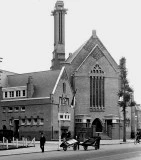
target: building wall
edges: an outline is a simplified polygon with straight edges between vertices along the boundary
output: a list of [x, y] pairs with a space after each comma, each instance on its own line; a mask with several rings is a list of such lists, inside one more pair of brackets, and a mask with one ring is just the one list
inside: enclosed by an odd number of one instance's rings
[[[39, 140], [40, 134], [41, 131], [47, 133], [47, 139], [50, 139], [51, 137], [51, 119], [50, 115], [51, 111], [51, 105], [48, 103], [42, 102], [44, 103], [34, 103], [35, 100], [32, 100], [32, 104], [29, 105], [25, 105], [25, 100], [21, 106], [21, 102], [14, 104], [16, 105], [6, 102], [6, 104], [2, 105], [1, 109], [3, 109], [3, 107], [6, 107], [6, 111], [4, 113], [2, 110], [1, 115], [2, 122], [0, 126], [0, 129], [2, 129], [3, 125], [5, 125], [7, 129], [13, 130], [14, 132], [15, 128], [15, 124], [14, 121], [17, 120], [19, 120], [19, 138], [23, 137], [34, 138], [34, 137]], [[25, 119], [25, 123], [28, 118], [31, 118], [31, 124], [29, 125], [28, 126], [26, 122], [23, 126], [21, 123], [21, 119]], [[33, 124], [33, 119], [36, 119], [37, 117], [37, 121], [38, 121], [36, 125]], [[39, 119], [43, 119], [44, 123], [45, 124], [39, 124]], [[19, 111], [14, 111], [14, 106], [15, 107], [19, 106]], [[25, 106], [25, 111], [21, 111], [20, 107], [22, 106]], [[8, 111], [8, 107], [12, 107], [13, 109], [13, 111], [10, 112]], [[12, 120], [12, 124], [10, 126], [10, 120]]]
[[[98, 62], [99, 66], [101, 67], [104, 72], [105, 80], [105, 112], [101, 113], [102, 118], [106, 113], [106, 115], [108, 114], [119, 115], [119, 111], [117, 106], [118, 100], [118, 96], [117, 94], [119, 90], [119, 86], [118, 75], [106, 59], [104, 56], [101, 61], [101, 58]], [[95, 66], [96, 62], [92, 57], [89, 57], [89, 59], [83, 65], [80, 69], [75, 75], [75, 84], [77, 91], [76, 97], [77, 99], [77, 112], [80, 114], [84, 113], [88, 114], [90, 113], [89, 109], [90, 105], [90, 81], [89, 74], [91, 69]], [[91, 66], [89, 65], [92, 64]], [[97, 114], [96, 112], [95, 114]], [[99, 112], [98, 113], [99, 115]]]
[[[71, 104], [73, 96], [71, 87], [69, 82], [68, 81], [67, 77], [66, 77], [67, 75], [66, 74], [62, 76], [58, 84], [54, 95], [53, 96], [52, 113], [52, 128], [53, 132], [52, 139], [57, 139], [58, 137], [58, 131], [59, 127], [58, 122], [57, 116], [58, 118], [58, 112], [63, 113], [67, 113], [71, 114], [71, 121], [61, 121], [61, 128], [64, 127], [68, 127], [68, 129], [71, 133], [73, 136], [74, 132], [74, 110], [75, 109], [71, 108]], [[68, 99], [68, 103], [64, 105], [59, 102], [59, 97], [62, 98], [66, 98]], [[67, 84], [66, 85], [66, 91], [67, 92], [63, 93], [63, 83]]]
[[[119, 84], [119, 74], [117, 71], [117, 70], [107, 58], [108, 57], [103, 56], [97, 60], [92, 57], [94, 56], [90, 55], [81, 65], [77, 71], [75, 73], [74, 77], [75, 89], [77, 90], [76, 95], [76, 104], [75, 115], [83, 114], [90, 115], [91, 115], [91, 123], [97, 118], [99, 118], [104, 126], [104, 122], [105, 116], [110, 115], [118, 116], [119, 118], [118, 98]], [[105, 82], [105, 88], [104, 90], [105, 94], [105, 110], [103, 111], [90, 111], [90, 72], [96, 64], [100, 64], [99, 65], [104, 72]], [[86, 52], [84, 49], [80, 52], [82, 52], [82, 56], [81, 56], [80, 60], [78, 58], [78, 57], [75, 59], [72, 65], [69, 69], [70, 73], [72, 73], [72, 70], [78, 65], [77, 61], [80, 61], [82, 61], [81, 58], [83, 59], [83, 56], [85, 56]], [[113, 135], [112, 135], [116, 140], [118, 136], [120, 135], [116, 136], [119, 124], [117, 124], [112, 130]]]

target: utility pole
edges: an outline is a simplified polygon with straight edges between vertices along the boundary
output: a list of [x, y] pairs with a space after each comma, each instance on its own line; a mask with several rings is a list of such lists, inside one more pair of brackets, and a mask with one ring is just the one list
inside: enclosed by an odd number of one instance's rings
[[58, 147], [58, 151], [60, 151], [61, 137], [61, 126], [60, 113], [60, 109], [62, 101], [62, 97], [60, 98], [59, 99], [58, 112], [58, 132], [59, 136]]

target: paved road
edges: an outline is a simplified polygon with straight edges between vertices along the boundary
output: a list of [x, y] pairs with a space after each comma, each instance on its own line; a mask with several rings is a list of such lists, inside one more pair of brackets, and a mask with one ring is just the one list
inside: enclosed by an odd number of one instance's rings
[[66, 151], [58, 151], [39, 153], [26, 154], [16, 155], [6, 156], [0, 157], [0, 160], [40, 160], [80, 160], [123, 160], [121, 159], [128, 160], [141, 160], [141, 144], [135, 145], [132, 143], [128, 144], [124, 144], [110, 145], [105, 145], [101, 146], [100, 150], [94, 150], [92, 147], [87, 150], [89, 151], [84, 151], [82, 147], [81, 147], [79, 151], [73, 151], [71, 148]]

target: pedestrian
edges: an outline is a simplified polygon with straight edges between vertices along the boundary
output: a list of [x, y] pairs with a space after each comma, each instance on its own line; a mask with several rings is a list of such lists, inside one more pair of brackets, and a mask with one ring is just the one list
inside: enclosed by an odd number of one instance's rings
[[139, 144], [140, 138], [140, 133], [141, 132], [137, 131], [136, 136], [136, 140]]
[[97, 149], [100, 149], [100, 142], [101, 138], [98, 132], [98, 135], [96, 139]]
[[76, 135], [75, 139], [77, 140], [77, 148], [79, 151], [79, 147], [80, 141], [79, 135]]
[[43, 133], [41, 133], [40, 142], [40, 147], [42, 151], [43, 153], [44, 151], [44, 147], [46, 140], [46, 139]]

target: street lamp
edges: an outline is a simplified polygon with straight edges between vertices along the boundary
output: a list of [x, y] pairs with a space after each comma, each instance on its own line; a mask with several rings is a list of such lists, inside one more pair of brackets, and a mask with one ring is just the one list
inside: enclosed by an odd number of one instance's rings
[[135, 135], [136, 137], [137, 127], [137, 115], [135, 115]]
[[59, 135], [58, 148], [58, 152], [60, 150], [61, 138], [61, 126], [60, 113], [60, 109], [62, 97], [60, 98], [59, 99], [58, 112], [58, 131]]

